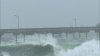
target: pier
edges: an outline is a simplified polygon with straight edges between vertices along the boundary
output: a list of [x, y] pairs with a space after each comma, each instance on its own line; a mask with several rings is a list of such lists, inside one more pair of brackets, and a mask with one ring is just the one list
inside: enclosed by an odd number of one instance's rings
[[56, 27], [54, 28], [26, 28], [12, 29], [0, 29], [0, 45], [2, 41], [2, 35], [6, 34], [7, 33], [11, 33], [15, 36], [16, 42], [17, 44], [18, 39], [17, 41], [18, 38], [16, 37], [20, 34], [23, 34], [24, 37], [23, 38], [24, 43], [26, 41], [25, 36], [28, 35], [33, 35], [35, 33], [39, 34], [37, 35], [42, 34], [46, 34], [51, 33], [54, 37], [54, 33], [55, 34], [67, 33], [66, 34], [67, 37], [68, 33], [72, 33], [74, 39], [74, 35], [76, 34], [73, 34], [77, 32], [78, 34], [79, 32], [79, 37], [81, 37], [81, 34], [80, 33], [86, 33], [86, 39], [88, 34], [90, 31], [93, 31], [99, 34], [99, 39], [100, 37], [100, 27]]

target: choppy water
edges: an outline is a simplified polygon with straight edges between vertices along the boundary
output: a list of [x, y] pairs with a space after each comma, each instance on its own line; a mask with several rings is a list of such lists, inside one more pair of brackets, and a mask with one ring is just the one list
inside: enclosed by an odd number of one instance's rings
[[58, 55], [56, 56], [100, 56], [100, 42], [97, 40], [92, 40], [88, 41], [84, 43], [79, 46], [74, 48], [75, 49], [63, 50], [65, 49], [60, 50]]
[[[15, 44], [9, 45], [2, 45], [0, 48], [0, 56], [100, 56], [100, 41], [95, 39], [89, 40], [84, 42], [79, 45], [74, 47], [75, 48], [69, 49], [67, 49], [63, 48], [68, 46], [63, 46], [59, 45], [59, 44], [55, 38], [54, 40], [54, 37], [50, 34], [46, 35], [42, 35], [41, 33], [41, 40], [40, 38], [38, 42], [36, 38], [34, 41], [29, 38], [29, 40], [27, 40], [27, 42], [16, 45]], [[33, 37], [37, 37], [37, 35], [33, 35], [35, 36], [31, 36]], [[93, 36], [94, 38], [97, 36]]]

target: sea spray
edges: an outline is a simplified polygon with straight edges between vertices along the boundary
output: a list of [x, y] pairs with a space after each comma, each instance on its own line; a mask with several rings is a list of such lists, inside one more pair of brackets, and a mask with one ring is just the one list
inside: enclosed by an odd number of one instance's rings
[[[5, 55], [3, 54], [8, 54], [9, 55], [10, 54], [12, 56], [54, 56], [50, 54], [54, 53], [55, 55], [56, 56], [100, 56], [99, 51], [100, 53], [100, 47], [99, 49], [100, 45], [99, 47], [100, 42], [99, 44], [100, 41], [93, 39], [95, 40], [92, 40], [85, 42], [79, 46], [74, 48], [75, 49], [68, 49], [66, 50], [61, 46], [59, 44], [55, 38], [55, 37], [52, 36], [52, 34], [43, 34], [37, 35], [39, 34], [34, 34], [34, 35], [29, 38], [30, 37], [26, 37], [28, 40], [27, 41], [23, 43], [23, 42], [19, 44], [18, 42], [18, 44], [10, 45], [6, 45], [6, 47], [1, 48], [6, 51], [4, 52], [2, 51], [3, 56]], [[11, 50], [15, 50], [14, 49], [16, 50], [12, 52]]]
[[63, 49], [62, 48], [56, 56], [100, 56], [100, 41], [96, 40], [90, 40], [92, 41], [88, 41], [73, 49], [65, 50]]
[[7, 52], [3, 51], [0, 53], [0, 56], [9, 56], [11, 55]]
[[[41, 34], [40, 37], [42, 39], [36, 42], [35, 43], [32, 39], [30, 42], [30, 40], [26, 42], [22, 43], [18, 44], [20, 43], [15, 44], [11, 44], [3, 45], [1, 46], [0, 51], [1, 51], [3, 56], [4, 56], [5, 53], [5, 55], [7, 54], [2, 51], [5, 51], [11, 55], [12, 56], [34, 56], [32, 55], [37, 56], [55, 56], [54, 51], [54, 46], [56, 46], [56, 41], [52, 36], [51, 34], [43, 35]], [[34, 37], [33, 35], [32, 37]], [[38, 44], [36, 43], [38, 42]], [[30, 39], [31, 39], [31, 38], [30, 37]], [[49, 39], [46, 39], [47, 38]]]

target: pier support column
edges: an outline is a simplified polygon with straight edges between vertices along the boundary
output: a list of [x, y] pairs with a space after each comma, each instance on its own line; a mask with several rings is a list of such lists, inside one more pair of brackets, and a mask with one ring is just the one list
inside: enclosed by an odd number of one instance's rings
[[81, 38], [81, 33], [79, 31], [79, 38]]
[[17, 45], [18, 41], [18, 35], [15, 35], [16, 43]]
[[53, 38], [54, 36], [55, 38], [55, 33], [51, 33]]
[[86, 31], [86, 39], [88, 39], [88, 33]]
[[75, 39], [75, 33], [73, 33], [73, 39]]
[[17, 45], [18, 42], [18, 33], [13, 33], [15, 37], [15, 41]]
[[52, 33], [52, 37], [54, 37], [54, 33]]
[[0, 45], [2, 41], [2, 37], [1, 39], [2, 35], [0, 33]]
[[22, 35], [24, 35], [23, 40], [24, 43], [26, 41], [25, 34]]
[[41, 43], [41, 38], [40, 33], [37, 33], [37, 37], [39, 38], [40, 45]]
[[66, 41], [68, 38], [68, 33], [66, 33]]
[[99, 36], [98, 38], [100, 41], [100, 32], [98, 32]]
[[2, 35], [4, 34], [0, 34], [0, 46], [2, 43]]

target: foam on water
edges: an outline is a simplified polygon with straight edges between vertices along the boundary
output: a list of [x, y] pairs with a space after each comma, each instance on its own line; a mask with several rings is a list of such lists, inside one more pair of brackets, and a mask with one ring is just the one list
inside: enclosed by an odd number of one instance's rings
[[2, 46], [7, 46], [14, 45], [24, 45], [22, 44], [26, 45], [24, 44], [28, 45], [26, 44], [39, 45], [43, 45], [44, 46], [49, 44], [53, 46], [55, 46], [57, 44], [57, 40], [51, 35], [53, 34], [48, 33], [50, 34], [38, 34], [40, 35], [36, 34], [35, 34], [31, 36], [26, 36], [26, 40], [27, 39], [25, 42], [21, 42], [24, 40], [21, 40], [16, 44], [16, 42], [6, 43], [2, 44]]
[[95, 40], [91, 40], [91, 41], [86, 42], [81, 45], [80, 46], [73, 49], [65, 50], [61, 49], [63, 50], [60, 50], [57, 56], [100, 56], [100, 41]]
[[[38, 41], [35, 41], [31, 39], [35, 37], [35, 38], [39, 38], [37, 37], [37, 34], [35, 34], [34, 36], [32, 36], [33, 37], [28, 39], [29, 40], [23, 43], [20, 43], [21, 44], [17, 43], [17, 45], [16, 44], [4, 44], [4, 45], [3, 44], [1, 50], [5, 50], [7, 52], [1, 51], [1, 56], [13, 56], [14, 55], [15, 56], [16, 53], [16, 56], [17, 56], [18, 53], [18, 56], [22, 56], [23, 53], [25, 53], [26, 55], [25, 56], [33, 55], [34, 54], [34, 56], [36, 55], [37, 56], [37, 55], [43, 55], [43, 54], [47, 53], [49, 56], [51, 55], [53, 56], [51, 53], [54, 52], [52, 50], [54, 46], [56, 46], [56, 40], [52, 36], [51, 34], [43, 35], [43, 34], [40, 34], [40, 36], [39, 37], [41, 37], [41, 39], [39, 39]], [[27, 53], [30, 53], [30, 54], [27, 54]], [[12, 53], [12, 51], [14, 52]], [[48, 53], [50, 53], [49, 55]], [[25, 49], [22, 49], [25, 48]], [[27, 53], [24, 52], [27, 52]], [[47, 38], [49, 38], [47, 39]], [[28, 49], [30, 49], [28, 50]], [[10, 51], [10, 50], [12, 50]], [[22, 50], [20, 51], [20, 50]], [[41, 50], [39, 51], [39, 50]], [[31, 51], [33, 51], [31, 52]], [[19, 52], [21, 52], [19, 53]], [[37, 53], [37, 52], [39, 52]], [[30, 36], [29, 36], [30, 37]], [[27, 37], [28, 38], [28, 37]], [[19, 50], [18, 50], [19, 49]], [[25, 51], [24, 50], [25, 50]], [[51, 52], [52, 51], [52, 52]], [[10, 53], [10, 54], [9, 53]], [[24, 56], [24, 55], [23, 56]]]
[[10, 56], [10, 54], [8, 52], [2, 51], [0, 55], [1, 56]]
[[[21, 43], [21, 45], [25, 45], [29, 44], [36, 45], [41, 45], [45, 46], [49, 44], [54, 47], [55, 51], [54, 51], [56, 55], [57, 56], [100, 56], [100, 41], [98, 40], [93, 39], [93, 40], [88, 41], [84, 43], [79, 46], [75, 47], [74, 49], [64, 50], [64, 48], [58, 45], [57, 44], [56, 38], [55, 40], [53, 36], [51, 35], [53, 34], [45, 34], [47, 35], [40, 34], [40, 36], [39, 36], [36, 34], [32, 36], [31, 35], [32, 38], [28, 38], [30, 37], [27, 37], [28, 39], [25, 43]], [[10, 54], [6, 52], [1, 51], [3, 52], [0, 53], [4, 56], [10, 56]], [[31, 39], [34, 38], [35, 38], [35, 39], [35, 40], [33, 40]], [[37, 39], [36, 38], [37, 38], [40, 37], [40, 39]], [[15, 44], [14, 43], [14, 45], [15, 45]]]

